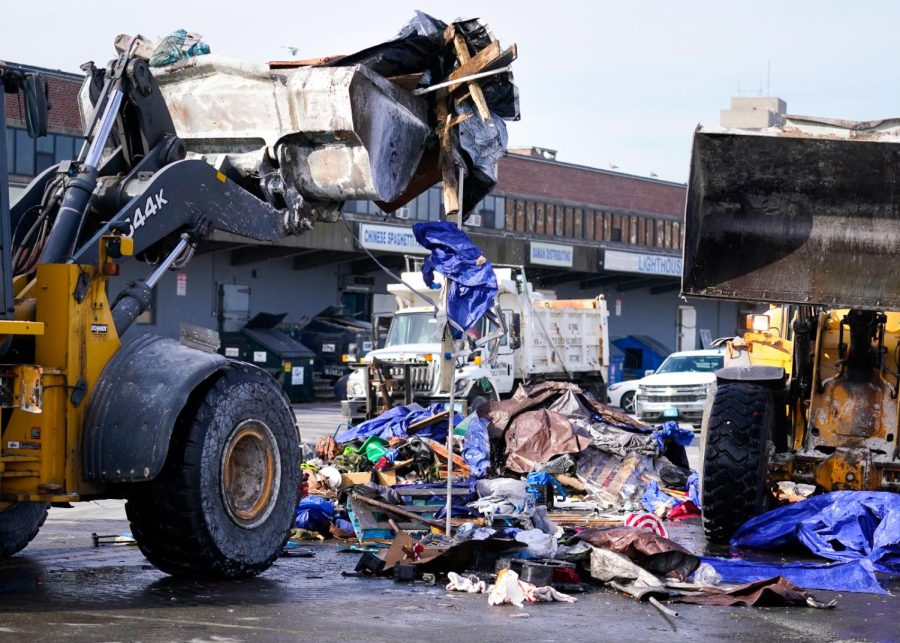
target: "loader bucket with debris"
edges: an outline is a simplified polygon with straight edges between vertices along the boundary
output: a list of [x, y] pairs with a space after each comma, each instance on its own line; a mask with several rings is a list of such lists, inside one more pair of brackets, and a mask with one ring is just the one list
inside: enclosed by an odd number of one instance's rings
[[896, 275], [900, 273], [900, 126], [900, 119], [864, 123], [787, 116], [785, 126], [754, 131], [704, 127], [695, 132], [686, 208], [682, 293], [689, 296], [876, 309], [900, 309], [900, 289]]

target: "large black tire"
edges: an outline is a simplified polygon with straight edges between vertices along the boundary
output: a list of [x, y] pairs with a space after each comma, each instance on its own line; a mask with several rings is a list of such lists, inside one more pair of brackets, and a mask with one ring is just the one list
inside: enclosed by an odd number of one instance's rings
[[15, 554], [25, 548], [37, 534], [40, 528], [46, 520], [49, 504], [34, 502], [18, 502], [0, 512], [0, 559], [6, 558]]
[[165, 467], [158, 478], [129, 496], [126, 508], [133, 535], [146, 558], [161, 570], [172, 575], [199, 578], [241, 578], [255, 575], [267, 569], [278, 557], [287, 540], [295, 516], [300, 478], [299, 442], [291, 407], [277, 383], [263, 371], [248, 365], [231, 364], [216, 380], [194, 395], [177, 422]]
[[703, 526], [708, 540], [715, 543], [726, 543], [737, 529], [747, 520], [764, 512], [769, 506], [770, 493], [766, 483], [769, 443], [774, 422], [774, 407], [772, 391], [760, 385], [749, 383], [723, 383], [717, 387], [703, 430], [703, 465], [701, 495]]

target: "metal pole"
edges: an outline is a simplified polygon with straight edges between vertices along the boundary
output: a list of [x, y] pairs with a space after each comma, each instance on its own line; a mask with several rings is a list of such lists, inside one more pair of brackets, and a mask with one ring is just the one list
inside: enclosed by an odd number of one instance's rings
[[[445, 514], [446, 524], [445, 531], [447, 538], [451, 536], [452, 481], [453, 451], [453, 439], [455, 424], [454, 396], [455, 392], [455, 361], [451, 328], [448, 320], [445, 329], [446, 343], [450, 350], [450, 358], [444, 355], [443, 365], [451, 369], [449, 394], [448, 433], [446, 446], [448, 455]], [[463, 167], [459, 168], [458, 191], [457, 225], [461, 230], [463, 210], [463, 188], [464, 172]], [[448, 309], [447, 299], [449, 286], [445, 278], [441, 302], [445, 313]]]
[[0, 245], [0, 274], [0, 288], [2, 288], [2, 311], [0, 311], [0, 318], [9, 319], [13, 317], [14, 309], [12, 287], [12, 249], [9, 202], [9, 190], [6, 143], [5, 92], [0, 82], [0, 166]]

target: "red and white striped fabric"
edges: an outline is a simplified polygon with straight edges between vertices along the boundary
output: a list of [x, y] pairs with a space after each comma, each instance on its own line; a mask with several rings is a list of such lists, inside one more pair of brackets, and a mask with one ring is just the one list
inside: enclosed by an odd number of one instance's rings
[[662, 537], [668, 537], [668, 533], [661, 521], [656, 515], [648, 513], [628, 513], [625, 518], [624, 526], [636, 527], [650, 531]]

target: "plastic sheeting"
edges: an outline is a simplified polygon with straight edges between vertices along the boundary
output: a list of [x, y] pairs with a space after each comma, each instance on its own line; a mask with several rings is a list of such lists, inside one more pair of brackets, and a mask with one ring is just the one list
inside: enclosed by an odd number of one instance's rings
[[[342, 432], [335, 437], [335, 441], [340, 444], [376, 436], [386, 440], [394, 437], [404, 439], [409, 436], [408, 431], [410, 425], [431, 417], [446, 410], [442, 404], [433, 404], [425, 408], [417, 404], [412, 404], [407, 406], [395, 407], [376, 417], [361, 423]], [[439, 441], [445, 440], [448, 429], [448, 422], [444, 420], [435, 424], [423, 428], [416, 432], [417, 436], [430, 438]]]
[[333, 502], [319, 496], [311, 495], [302, 499], [297, 508], [294, 524], [294, 528], [306, 529], [312, 531], [327, 531], [329, 528], [334, 517], [334, 506]]
[[[479, 262], [479, 258], [483, 259], [483, 252], [472, 243], [468, 236], [451, 222], [424, 222], [413, 225], [413, 232], [419, 244], [432, 252], [423, 262], [422, 271], [425, 284], [430, 287], [434, 287], [434, 271], [439, 272], [449, 280], [447, 302], [448, 318], [465, 331], [471, 329], [493, 305], [498, 291], [498, 286], [492, 264], [486, 260]], [[453, 327], [453, 336], [458, 339], [463, 335]]]
[[527, 473], [532, 469], [533, 463], [547, 462], [555, 456], [583, 451], [591, 445], [591, 438], [583, 434], [561, 414], [543, 409], [519, 414], [507, 430], [505, 436], [507, 458], [506, 463], [507, 468], [518, 473]]
[[169, 65], [185, 58], [209, 54], [210, 50], [209, 45], [201, 40], [202, 36], [193, 32], [189, 32], [183, 29], [179, 29], [162, 39], [153, 52], [149, 62], [151, 67], [160, 67]]
[[801, 543], [814, 554], [831, 560], [846, 561], [869, 559], [877, 571], [900, 573], [900, 494], [870, 491], [838, 491], [817, 496], [792, 504], [781, 507], [751, 519], [741, 526], [731, 539], [731, 545], [759, 549], [772, 549]]
[[712, 565], [722, 578], [723, 583], [748, 583], [780, 576], [804, 588], [848, 592], [887, 594], [877, 581], [871, 562], [865, 559], [827, 564], [810, 562], [778, 563], [707, 557], [700, 557], [703, 561]]
[[476, 412], [466, 418], [467, 428], [464, 440], [464, 447], [461, 454], [464, 461], [469, 467], [472, 476], [479, 478], [483, 477], [490, 465], [490, 443], [487, 428], [487, 421], [479, 417]]

